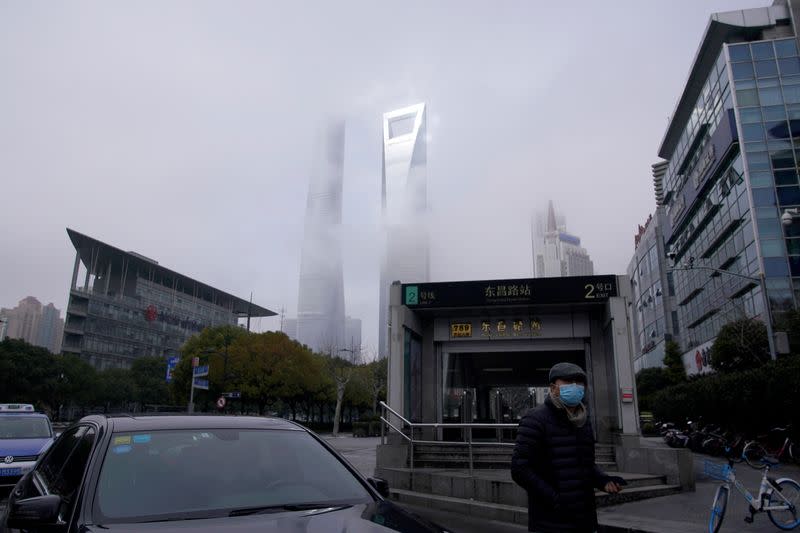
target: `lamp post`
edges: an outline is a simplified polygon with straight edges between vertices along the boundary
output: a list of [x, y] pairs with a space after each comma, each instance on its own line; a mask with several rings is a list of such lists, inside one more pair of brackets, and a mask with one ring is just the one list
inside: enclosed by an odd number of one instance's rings
[[763, 297], [766, 315], [766, 319], [765, 323], [767, 331], [769, 351], [772, 360], [776, 360], [777, 356], [776, 352], [772, 322], [772, 313], [766, 289], [765, 278], [763, 271], [756, 277], [741, 274], [706, 266], [698, 266], [694, 264], [694, 258], [692, 257], [681, 267], [673, 267], [669, 270], [674, 271], [678, 270], [681, 271], [704, 270], [720, 274], [724, 274], [748, 280], [759, 284]]

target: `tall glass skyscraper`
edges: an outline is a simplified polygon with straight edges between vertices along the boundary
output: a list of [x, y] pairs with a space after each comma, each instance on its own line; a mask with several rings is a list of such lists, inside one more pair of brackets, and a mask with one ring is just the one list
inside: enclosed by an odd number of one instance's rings
[[316, 351], [337, 351], [348, 347], [345, 337], [345, 315], [341, 242], [342, 220], [342, 204], [345, 126], [343, 120], [329, 124], [319, 137], [315, 151], [305, 217], [305, 232], [302, 249], [298, 299], [297, 340]]
[[385, 254], [381, 265], [379, 315], [379, 356], [388, 355], [389, 329], [388, 319], [389, 289], [392, 282], [398, 280], [405, 282], [429, 282], [429, 241], [426, 218], [427, 210], [427, 155], [426, 132], [426, 107], [423, 102], [412, 106], [390, 112], [383, 115], [383, 148], [382, 203], [386, 242]]
[[534, 277], [588, 276], [593, 274], [593, 264], [586, 249], [582, 247], [580, 238], [567, 232], [565, 218], [556, 214], [552, 201], [549, 201], [547, 213], [539, 213], [533, 218], [532, 229], [532, 247], [534, 262]]
[[[656, 176], [657, 202], [666, 209], [663, 232], [666, 247], [676, 264], [694, 268], [674, 271], [677, 313], [685, 364], [692, 363], [710, 345], [724, 324], [741, 317], [756, 317], [767, 321], [794, 307], [800, 288], [800, 218], [783, 227], [780, 216], [800, 203], [800, 182], [797, 175], [800, 152], [800, 61], [795, 23], [800, 13], [784, 0], [777, 0], [771, 7], [714, 14], [708, 24], [687, 81], [658, 152], [667, 163], [666, 172]], [[765, 276], [766, 300], [758, 277]], [[726, 275], [725, 271], [745, 277]]]

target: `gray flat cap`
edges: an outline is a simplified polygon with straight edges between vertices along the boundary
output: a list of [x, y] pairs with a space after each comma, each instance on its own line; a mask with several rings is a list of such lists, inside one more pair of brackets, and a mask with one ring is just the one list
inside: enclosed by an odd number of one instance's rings
[[552, 367], [549, 373], [549, 382], [554, 383], [558, 379], [578, 379], [586, 383], [587, 379], [586, 374], [582, 368], [572, 363], [566, 362], [561, 362]]

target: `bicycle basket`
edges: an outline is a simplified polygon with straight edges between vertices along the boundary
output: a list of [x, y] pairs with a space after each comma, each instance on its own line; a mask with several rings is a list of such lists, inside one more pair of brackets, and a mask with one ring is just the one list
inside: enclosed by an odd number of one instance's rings
[[731, 467], [727, 464], [721, 464], [715, 463], [711, 461], [706, 460], [704, 463], [704, 474], [714, 479], [721, 481], [726, 481], [731, 470]]

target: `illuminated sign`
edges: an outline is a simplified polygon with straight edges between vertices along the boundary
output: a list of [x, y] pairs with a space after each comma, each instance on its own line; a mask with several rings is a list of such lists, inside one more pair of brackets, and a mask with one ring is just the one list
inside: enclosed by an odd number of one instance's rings
[[451, 337], [456, 338], [468, 338], [472, 337], [472, 323], [452, 323], [451, 326]]
[[[604, 302], [618, 295], [617, 280], [616, 276], [575, 276], [571, 277], [504, 280], [409, 284], [402, 285], [402, 304], [412, 309], [429, 308], [503, 306], [547, 304], [592, 303]], [[513, 333], [513, 323], [504, 324], [505, 332], [509, 330]], [[494, 334], [499, 333], [495, 323]]]
[[501, 319], [481, 321], [481, 331], [480, 336], [486, 338], [493, 338], [536, 337], [541, 336], [542, 324], [540, 318], [522, 319], [515, 318], [511, 320]]

